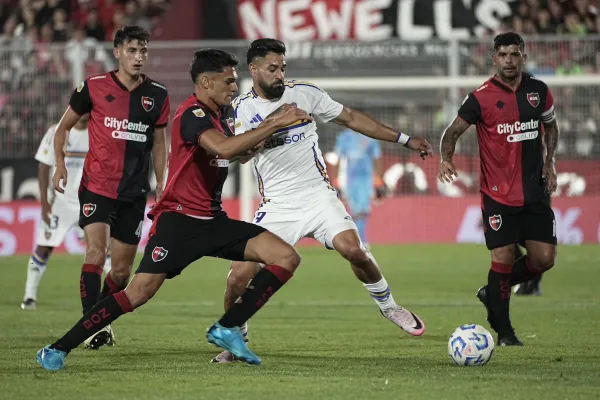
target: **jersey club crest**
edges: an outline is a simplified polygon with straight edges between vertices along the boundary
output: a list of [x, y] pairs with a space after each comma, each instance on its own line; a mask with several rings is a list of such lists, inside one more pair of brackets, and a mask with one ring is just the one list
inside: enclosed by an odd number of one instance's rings
[[146, 112], [148, 112], [152, 110], [154, 106], [154, 99], [149, 97], [143, 96], [141, 99], [142, 105]]
[[235, 129], [234, 118], [227, 118], [226, 121], [229, 128], [232, 133], [236, 132], [235, 131]]
[[163, 247], [156, 246], [153, 250], [152, 253], [152, 260], [155, 262], [159, 262], [165, 259], [168, 253], [168, 250], [167, 250]]
[[489, 217], [489, 224], [491, 228], [495, 231], [498, 231], [500, 228], [502, 224], [502, 220], [501, 215], [494, 215]]
[[85, 217], [89, 217], [95, 212], [97, 207], [96, 204], [88, 203], [87, 203], [83, 205], [82, 209], [82, 213]]
[[538, 93], [527, 93], [527, 99], [530, 105], [536, 109], [540, 102], [540, 97]]

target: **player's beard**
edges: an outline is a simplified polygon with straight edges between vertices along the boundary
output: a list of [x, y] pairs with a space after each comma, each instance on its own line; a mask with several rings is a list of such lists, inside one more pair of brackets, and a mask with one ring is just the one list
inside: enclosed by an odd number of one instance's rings
[[518, 79], [521, 74], [521, 73], [520, 69], [515, 67], [514, 71], [510, 71], [508, 75], [507, 74], [504, 69], [505, 68], [502, 68], [498, 70], [498, 74], [504, 82], [512, 82]]
[[281, 82], [274, 82], [273, 84], [269, 85], [264, 82], [259, 80], [259, 85], [261, 89], [265, 95], [269, 99], [275, 99], [280, 98], [283, 94], [285, 89], [285, 85]]

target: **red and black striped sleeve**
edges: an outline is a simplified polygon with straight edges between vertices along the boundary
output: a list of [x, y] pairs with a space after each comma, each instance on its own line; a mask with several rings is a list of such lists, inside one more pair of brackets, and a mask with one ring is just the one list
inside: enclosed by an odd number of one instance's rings
[[545, 103], [544, 110], [541, 116], [542, 122], [545, 123], [549, 123], [553, 121], [555, 119], [554, 102], [553, 96], [549, 88], [546, 85], [546, 90], [547, 90], [545, 98]]
[[472, 125], [476, 123], [481, 117], [481, 109], [480, 104], [476, 97], [473, 93], [470, 93], [464, 100], [458, 112], [458, 116], [466, 122]]
[[79, 115], [85, 114], [91, 111], [93, 107], [89, 89], [89, 84], [88, 80], [86, 80], [81, 82], [79, 86], [74, 90], [70, 100], [69, 105], [72, 110]]
[[167, 126], [169, 120], [170, 114], [170, 99], [168, 95], [167, 95], [163, 103], [159, 117], [156, 124], [156, 127], [159, 128]]
[[200, 107], [195, 105], [186, 109], [181, 118], [180, 133], [185, 143], [194, 144], [198, 144], [199, 137], [206, 131], [210, 129], [217, 129], [214, 125], [212, 118]]

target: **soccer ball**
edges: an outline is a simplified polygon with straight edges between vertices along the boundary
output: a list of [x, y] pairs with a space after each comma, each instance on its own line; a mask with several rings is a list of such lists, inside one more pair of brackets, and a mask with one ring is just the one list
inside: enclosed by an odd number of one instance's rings
[[450, 337], [448, 343], [448, 351], [451, 358], [457, 365], [466, 366], [480, 366], [486, 364], [491, 358], [494, 351], [494, 341], [489, 331], [479, 325], [473, 324], [468, 325], [463, 325], [457, 328]]

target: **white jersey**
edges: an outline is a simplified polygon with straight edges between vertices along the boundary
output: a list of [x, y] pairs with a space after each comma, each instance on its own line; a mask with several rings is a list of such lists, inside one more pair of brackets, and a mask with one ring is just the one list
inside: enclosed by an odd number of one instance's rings
[[[67, 171], [67, 185], [64, 189], [64, 194], [60, 194], [62, 202], [79, 206], [78, 192], [83, 172], [84, 161], [89, 148], [89, 138], [87, 129], [80, 130], [72, 128], [68, 134], [65, 152], [65, 164]], [[53, 125], [48, 130], [44, 136], [35, 156], [35, 160], [52, 167], [51, 174], [51, 179], [54, 174], [55, 168], [54, 141], [55, 132], [57, 125]], [[51, 183], [48, 189], [48, 198], [51, 204], [55, 196], [54, 190]]]
[[[279, 131], [264, 142], [265, 146], [252, 160], [260, 194], [266, 200], [308, 196], [317, 191], [324, 190], [335, 191], [328, 178], [323, 157], [318, 145], [317, 125], [315, 121], [300, 120]], [[285, 103], [294, 103], [313, 117], [317, 117], [325, 123], [340, 115], [344, 106], [332, 100], [328, 94], [311, 83], [298, 81], [285, 81], [285, 90], [282, 97], [276, 100], [269, 100], [258, 97], [254, 90], [237, 97], [232, 104], [235, 115], [235, 135], [254, 129], [270, 114]]]

